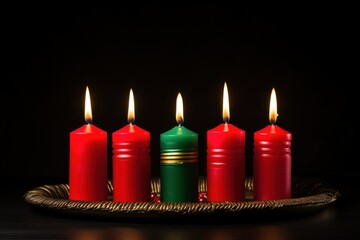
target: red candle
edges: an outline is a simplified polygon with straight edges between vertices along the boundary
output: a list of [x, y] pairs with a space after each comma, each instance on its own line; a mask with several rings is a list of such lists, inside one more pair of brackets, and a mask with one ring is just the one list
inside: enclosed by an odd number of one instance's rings
[[270, 109], [269, 113], [270, 125], [254, 133], [254, 173], [253, 186], [254, 190], [253, 195], [254, 200], [269, 200], [286, 199], [291, 198], [291, 146], [292, 134], [276, 125], [277, 113], [277, 106], [275, 90], [272, 89], [270, 104]]
[[207, 131], [207, 199], [211, 202], [218, 202], [231, 201], [233, 202], [245, 200], [245, 131], [236, 127], [229, 123], [230, 116], [228, 91], [226, 83], [224, 84], [223, 101], [223, 123], [212, 129]]
[[107, 133], [91, 124], [92, 118], [90, 96], [88, 87], [86, 87], [85, 106], [85, 120], [86, 124], [70, 133], [70, 153], [69, 176], [69, 200], [92, 201], [106, 201], [108, 196], [108, 190], [107, 185], [108, 181], [107, 168]]
[[128, 119], [129, 124], [118, 130], [112, 134], [113, 160], [113, 201], [118, 202], [147, 202], [151, 200], [151, 173], [150, 150], [150, 133], [134, 124], [135, 116], [134, 98], [132, 89], [130, 89]]

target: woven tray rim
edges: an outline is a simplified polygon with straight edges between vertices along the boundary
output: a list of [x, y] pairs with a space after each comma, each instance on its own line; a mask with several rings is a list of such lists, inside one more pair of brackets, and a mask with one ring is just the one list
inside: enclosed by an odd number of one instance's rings
[[[54, 212], [75, 215], [82, 215], [100, 217], [131, 218], [159, 218], [170, 217], [191, 216], [198, 215], [202, 216], [215, 215], [239, 215], [257, 213], [261, 212], [261, 214], [268, 212], [272, 214], [275, 212], [298, 213], [310, 212], [321, 209], [336, 201], [340, 196], [339, 190], [320, 179], [315, 178], [295, 177], [292, 182], [292, 197], [288, 199], [261, 201], [252, 201], [253, 182], [251, 177], [247, 177], [245, 182], [246, 196], [246, 200], [239, 202], [196, 202], [192, 203], [184, 202], [175, 203], [165, 202], [115, 202], [111, 201], [113, 188], [111, 180], [108, 181], [108, 187], [109, 197], [108, 201], [101, 201], [93, 202], [68, 200], [69, 184], [44, 185], [40, 186], [26, 192], [24, 195], [25, 202], [34, 207], [49, 210]], [[151, 178], [151, 184], [152, 194], [160, 194], [160, 178]], [[198, 191], [206, 195], [206, 177], [199, 177]]]

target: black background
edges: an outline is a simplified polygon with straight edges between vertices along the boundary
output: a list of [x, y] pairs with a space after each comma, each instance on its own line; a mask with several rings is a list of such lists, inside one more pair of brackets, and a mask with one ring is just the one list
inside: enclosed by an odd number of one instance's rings
[[260, 6], [246, 6], [225, 3], [187, 4], [179, 2], [164, 5], [159, 3], [145, 4], [64, 4], [48, 3], [28, 3], [3, 5], [2, 13], [3, 66], [1, 94], [2, 136], [3, 156], [0, 162], [0, 177], [16, 180], [39, 179], [45, 184], [50, 180], [56, 179], [67, 182], [69, 162], [69, 133], [84, 124], [84, 99], [86, 85], [90, 89], [94, 125], [108, 132], [109, 159], [109, 177], [111, 177], [111, 133], [127, 124], [127, 107], [130, 87], [134, 90], [136, 114], [135, 124], [151, 132], [152, 176], [159, 175], [159, 135], [175, 126], [175, 104], [177, 92], [181, 92], [184, 100], [184, 126], [199, 134], [200, 171], [204, 176], [206, 169], [206, 131], [222, 123], [222, 93], [224, 82], [228, 84], [230, 100], [231, 123], [246, 131], [246, 176], [252, 176], [252, 151], [253, 133], [268, 124], [268, 110], [271, 88], [276, 88], [279, 114], [277, 125], [293, 133], [292, 150], [293, 176], [340, 176], [357, 174], [355, 137], [357, 129], [356, 76], [349, 74], [355, 66], [355, 16], [353, 7], [336, 5]]

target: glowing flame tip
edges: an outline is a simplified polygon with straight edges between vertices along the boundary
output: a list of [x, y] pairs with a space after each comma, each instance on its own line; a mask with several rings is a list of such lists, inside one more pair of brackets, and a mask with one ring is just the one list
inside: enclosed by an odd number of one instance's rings
[[223, 96], [223, 120], [226, 124], [227, 123], [230, 121], [230, 114], [229, 103], [229, 99], [228, 90], [226, 82], [224, 83]]
[[91, 123], [92, 121], [92, 114], [91, 103], [89, 89], [87, 85], [86, 89], [85, 100], [85, 113], [84, 115], [86, 124], [87, 123]]
[[127, 118], [129, 123], [134, 123], [135, 119], [135, 105], [134, 100], [133, 91], [134, 90], [130, 89], [129, 97], [128, 114], [128, 118]]
[[176, 103], [176, 120], [179, 125], [180, 125], [184, 122], [183, 109], [183, 100], [181, 94], [182, 93], [178, 93]]
[[277, 111], [277, 102], [275, 89], [273, 87], [271, 94], [270, 102], [269, 115], [269, 120], [271, 124], [275, 124], [277, 119], [278, 114]]

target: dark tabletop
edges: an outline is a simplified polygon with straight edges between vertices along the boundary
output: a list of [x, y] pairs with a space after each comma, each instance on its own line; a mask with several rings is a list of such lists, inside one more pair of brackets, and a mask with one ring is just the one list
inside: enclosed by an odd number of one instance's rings
[[42, 211], [34, 208], [24, 201], [24, 193], [40, 185], [51, 184], [53, 180], [47, 182], [24, 180], [23, 182], [11, 180], [4, 180], [0, 207], [1, 216], [0, 225], [0, 239], [137, 239], [222, 239], [311, 239], [360, 239], [360, 218], [359, 189], [354, 187], [359, 176], [345, 176], [337, 177], [333, 176], [321, 178], [339, 190], [340, 195], [335, 202], [327, 205], [322, 210], [303, 214], [297, 214], [290, 216], [281, 215], [264, 219], [260, 215], [241, 218], [228, 218], [224, 217], [173, 219], [128, 219], [124, 218], [118, 219], [103, 219], [78, 217], [67, 215], [60, 215], [46, 210]]

